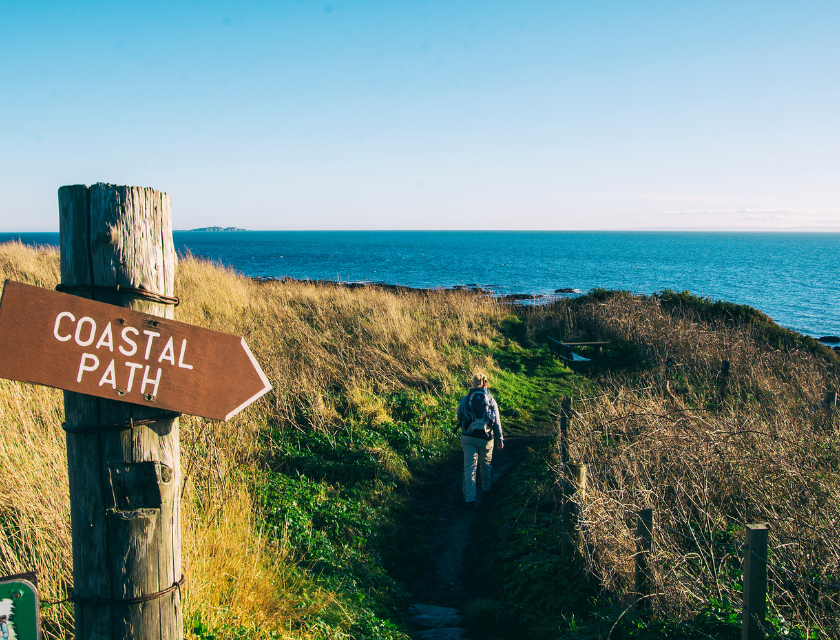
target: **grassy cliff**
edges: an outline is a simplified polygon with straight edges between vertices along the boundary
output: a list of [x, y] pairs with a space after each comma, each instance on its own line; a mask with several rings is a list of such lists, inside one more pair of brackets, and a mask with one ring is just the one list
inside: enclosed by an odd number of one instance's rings
[[[820, 402], [840, 385], [837, 355], [820, 344], [779, 327], [757, 310], [668, 291], [649, 298], [602, 290], [544, 307], [512, 308], [466, 292], [355, 288], [297, 282], [255, 282], [229, 270], [185, 256], [180, 261], [175, 292], [182, 300], [177, 320], [245, 336], [274, 390], [226, 424], [187, 416], [181, 418], [186, 633], [189, 638], [408, 638], [401, 619], [409, 602], [408, 587], [423, 571], [441, 497], [461, 463], [453, 411], [473, 369], [488, 370], [507, 432], [545, 435], [498, 489], [478, 519], [482, 556], [474, 558], [476, 594], [465, 610], [472, 638], [623, 638], [736, 637], [740, 634], [741, 546], [745, 523], [770, 522], [771, 561], [768, 624], [773, 632], [793, 637], [836, 637], [840, 602], [840, 577], [840, 548], [833, 533], [838, 518], [840, 431], [837, 409]], [[39, 571], [43, 600], [60, 600], [71, 588], [70, 529], [61, 391], [1, 380], [0, 572]], [[580, 554], [573, 562], [559, 560], [560, 490], [563, 474], [553, 433], [561, 395], [575, 398], [569, 445], [572, 460], [589, 465]], [[647, 506], [655, 510], [653, 618], [646, 622], [633, 613], [634, 514]], [[2, 276], [53, 289], [58, 282], [57, 252], [0, 244]], [[547, 354], [546, 337], [611, 342], [583, 375], [573, 375]], [[45, 638], [72, 638], [72, 604], [43, 608]]]

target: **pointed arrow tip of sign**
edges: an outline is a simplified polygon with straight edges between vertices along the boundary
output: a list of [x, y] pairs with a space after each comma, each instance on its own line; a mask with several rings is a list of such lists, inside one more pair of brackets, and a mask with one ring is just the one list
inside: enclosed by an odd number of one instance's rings
[[259, 364], [254, 357], [244, 338], [241, 338], [241, 345], [253, 366], [263, 384], [263, 388], [225, 416], [224, 420], [227, 421], [242, 410], [272, 389], [272, 386], [262, 370]]

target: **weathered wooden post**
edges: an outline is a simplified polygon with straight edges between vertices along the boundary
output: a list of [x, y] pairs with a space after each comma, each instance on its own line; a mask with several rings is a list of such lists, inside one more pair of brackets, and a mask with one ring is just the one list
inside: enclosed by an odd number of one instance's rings
[[635, 558], [635, 573], [636, 609], [644, 619], [650, 618], [651, 608], [650, 597], [652, 590], [652, 574], [649, 562], [652, 548], [653, 534], [653, 509], [645, 509], [637, 513], [637, 525], [636, 529], [637, 543], [637, 550]]
[[[144, 639], [182, 639], [181, 571], [179, 427], [177, 413], [65, 391], [65, 412], [71, 512], [76, 639]], [[61, 288], [65, 292], [166, 318], [174, 318], [173, 295], [176, 260], [171, 227], [170, 197], [154, 189], [100, 184], [89, 187], [81, 184], [59, 188], [61, 260]], [[157, 385], [145, 369], [137, 371], [136, 381], [147, 400], [153, 399]], [[134, 338], [142, 350], [158, 334], [151, 325]], [[120, 355], [103, 335], [107, 346], [117, 359]]]
[[730, 371], [730, 363], [728, 360], [724, 359], [721, 364], [721, 370], [720, 377], [721, 375], [720, 390], [720, 398], [721, 402], [724, 400], [728, 384], [729, 375]]
[[563, 531], [561, 543], [561, 558], [572, 558], [578, 550], [580, 541], [580, 531], [579, 527], [580, 505], [585, 498], [587, 464], [566, 464], [566, 476], [563, 483]]
[[743, 568], [743, 603], [742, 626], [742, 640], [761, 640], [765, 638], [764, 628], [766, 609], [767, 575], [767, 549], [768, 529], [765, 524], [747, 524], [746, 529]]
[[674, 363], [673, 358], [669, 355], [666, 359], [665, 367], [666, 365], [665, 376], [666, 381], [665, 388], [663, 394], [663, 398], [665, 398], [665, 391], [670, 395], [670, 380], [671, 380]]
[[837, 392], [830, 390], [826, 392], [825, 402], [826, 406], [832, 407], [836, 406], [837, 402]]
[[571, 420], [572, 400], [569, 396], [564, 396], [561, 402], [560, 428], [560, 453], [561, 463], [565, 464], [569, 461], [568, 452], [568, 428]]

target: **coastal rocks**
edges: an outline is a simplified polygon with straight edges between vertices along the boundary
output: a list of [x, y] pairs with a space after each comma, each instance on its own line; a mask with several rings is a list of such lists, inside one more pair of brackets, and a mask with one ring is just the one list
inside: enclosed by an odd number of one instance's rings
[[562, 288], [558, 289], [555, 289], [554, 293], [565, 294], [570, 294], [579, 293], [579, 291], [573, 288]]
[[455, 285], [450, 289], [457, 291], [461, 291], [478, 294], [485, 295], [495, 295], [491, 289], [481, 285], [477, 284], [467, 284], [465, 285]]
[[821, 336], [818, 340], [825, 344], [836, 344], [840, 343], [840, 337], [836, 336]]
[[525, 300], [539, 300], [545, 297], [544, 295], [540, 294], [509, 294], [500, 296], [499, 299], [502, 302], [517, 302]]

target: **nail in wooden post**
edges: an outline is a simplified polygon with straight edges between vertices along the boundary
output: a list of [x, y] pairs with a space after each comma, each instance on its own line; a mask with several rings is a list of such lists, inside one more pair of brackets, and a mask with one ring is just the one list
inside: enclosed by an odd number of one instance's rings
[[[158, 593], [173, 586], [181, 577], [179, 422], [171, 417], [131, 429], [66, 433], [71, 514], [74, 594], [83, 599], [75, 603], [75, 639], [80, 640], [180, 640], [183, 636], [181, 589], [141, 603], [121, 604], [101, 600], [124, 600]], [[72, 294], [166, 318], [174, 318], [174, 307], [116, 291], [116, 285], [146, 289], [172, 297], [176, 260], [172, 234], [170, 196], [152, 189], [98, 183], [90, 187], [79, 185], [60, 187], [59, 194], [61, 283], [65, 285], [103, 285], [115, 288], [113, 292], [74, 290]], [[153, 343], [155, 327], [125, 327], [97, 327], [98, 352], [103, 372], [113, 357], [116, 368], [124, 373], [126, 361], [141, 367], [132, 383], [153, 389], [161, 346]], [[165, 414], [160, 410], [65, 391], [65, 419], [68, 426], [101, 426], [154, 418]], [[131, 355], [122, 356], [131, 349], [123, 336], [134, 339], [137, 347]], [[115, 350], [116, 344], [127, 347], [121, 354]]]
[[635, 588], [637, 601], [636, 608], [644, 619], [650, 617], [651, 609], [650, 596], [652, 592], [652, 574], [649, 562], [650, 554], [652, 549], [653, 531], [653, 509], [645, 509], [637, 513], [637, 525], [636, 529], [637, 543], [637, 552], [635, 558]]
[[572, 401], [569, 396], [564, 396], [561, 403], [560, 430], [560, 452], [561, 462], [564, 464], [568, 463], [569, 457], [568, 434], [568, 430], [571, 419]]
[[580, 541], [580, 531], [579, 524], [580, 506], [585, 498], [587, 465], [581, 464], [567, 464], [566, 469], [566, 477], [563, 484], [563, 531], [561, 543], [561, 558], [572, 558], [578, 550]]
[[743, 601], [742, 640], [761, 640], [765, 638], [764, 628], [766, 608], [767, 576], [767, 549], [768, 529], [765, 524], [748, 524], [746, 528], [743, 571]]

